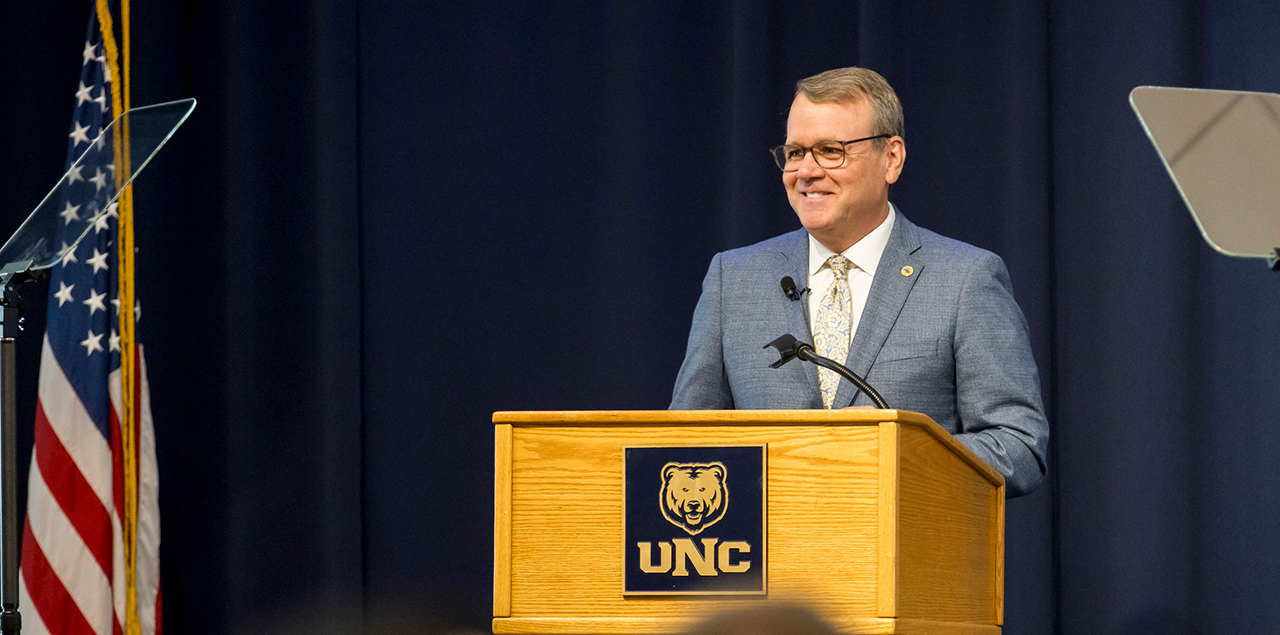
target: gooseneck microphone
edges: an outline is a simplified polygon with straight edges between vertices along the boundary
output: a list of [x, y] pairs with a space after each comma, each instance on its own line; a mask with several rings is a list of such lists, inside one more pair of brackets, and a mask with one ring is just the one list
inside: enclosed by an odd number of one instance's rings
[[793, 301], [799, 300], [802, 293], [809, 291], [808, 287], [799, 291], [792, 277], [786, 276], [781, 279], [780, 284], [783, 291], [787, 298]]
[[[785, 334], [767, 344], [763, 348], [774, 347], [780, 354], [782, 358], [769, 366], [776, 369], [796, 358], [813, 363], [833, 371], [852, 382], [857, 388], [869, 396], [878, 409], [889, 409], [888, 405], [881, 395], [863, 379], [845, 366], [830, 359], [817, 354], [813, 346], [807, 343], [799, 341], [790, 334]], [[791, 278], [784, 278], [784, 285]]]

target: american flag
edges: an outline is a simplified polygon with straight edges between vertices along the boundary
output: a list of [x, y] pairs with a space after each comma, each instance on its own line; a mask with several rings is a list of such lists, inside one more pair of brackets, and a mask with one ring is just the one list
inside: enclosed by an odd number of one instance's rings
[[[43, 344], [27, 514], [23, 535], [19, 605], [26, 633], [160, 634], [158, 482], [148, 388], [140, 345], [133, 356], [137, 376], [133, 422], [125, 421], [121, 370], [122, 348], [128, 341], [119, 334], [119, 311], [131, 313], [135, 325], [141, 316], [141, 305], [119, 306], [118, 252], [120, 209], [114, 204], [102, 209], [117, 187], [111, 140], [97, 136], [122, 107], [118, 86], [113, 99], [113, 83], [120, 81], [116, 41], [110, 15], [91, 14], [68, 146], [67, 169], [93, 144], [99, 143], [98, 161], [83, 162], [71, 173], [58, 224], [62, 259], [50, 269], [47, 326]], [[77, 246], [74, 240], [91, 225], [88, 233]], [[124, 425], [132, 425], [133, 438], [126, 438]], [[135, 490], [136, 512], [130, 509]], [[132, 444], [133, 461], [126, 455]]]

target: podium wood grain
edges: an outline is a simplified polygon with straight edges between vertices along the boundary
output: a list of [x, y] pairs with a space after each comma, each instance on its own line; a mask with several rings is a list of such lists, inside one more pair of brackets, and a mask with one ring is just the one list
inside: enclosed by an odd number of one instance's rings
[[[800, 601], [818, 608], [835, 627], [846, 633], [999, 633], [1002, 619], [1004, 479], [922, 414], [891, 410], [838, 411], [647, 411], [521, 412], [495, 413], [494, 633], [540, 635], [560, 633], [675, 633], [711, 612], [762, 602]], [[623, 597], [623, 447], [638, 445], [733, 445], [767, 443], [767, 599], [653, 596]]]

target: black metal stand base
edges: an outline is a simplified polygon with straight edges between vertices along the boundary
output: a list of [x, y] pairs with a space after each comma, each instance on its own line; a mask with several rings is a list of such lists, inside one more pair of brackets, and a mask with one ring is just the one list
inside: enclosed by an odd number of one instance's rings
[[16, 606], [10, 607], [6, 606], [0, 616], [0, 633], [6, 635], [13, 634], [17, 634], [21, 632], [21, 616]]

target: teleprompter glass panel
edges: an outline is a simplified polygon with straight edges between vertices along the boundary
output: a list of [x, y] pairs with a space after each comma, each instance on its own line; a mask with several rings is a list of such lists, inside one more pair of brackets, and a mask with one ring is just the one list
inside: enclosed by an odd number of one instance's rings
[[[194, 98], [128, 110], [110, 123], [92, 141], [86, 138], [87, 148], [0, 250], [0, 266], [29, 261], [31, 269], [47, 268], [60, 261], [66, 253], [72, 251], [99, 219], [116, 213], [115, 204], [121, 192], [129, 185], [192, 112], [196, 103]], [[60, 227], [71, 227], [75, 223], [75, 240], [58, 239]]]
[[1131, 104], [1208, 244], [1225, 255], [1242, 257], [1269, 257], [1280, 242], [1280, 94], [1159, 87], [1137, 87], [1130, 93]]

